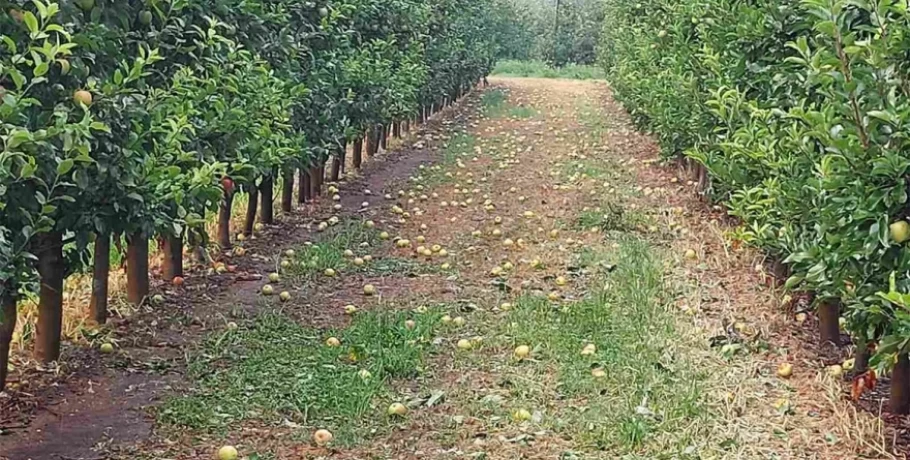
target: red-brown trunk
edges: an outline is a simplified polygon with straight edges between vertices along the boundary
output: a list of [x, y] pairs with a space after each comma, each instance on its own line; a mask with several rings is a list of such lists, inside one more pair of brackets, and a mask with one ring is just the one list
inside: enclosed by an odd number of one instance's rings
[[889, 403], [889, 408], [892, 413], [900, 415], [904, 415], [910, 413], [910, 361], [906, 352], [898, 355], [898, 360], [893, 370], [891, 380], [891, 387]]
[[380, 140], [379, 145], [382, 150], [387, 150], [387, 145], [389, 130], [388, 124], [382, 124], [379, 129]]
[[281, 202], [282, 212], [289, 213], [292, 211], [293, 197], [293, 191], [294, 177], [293, 170], [289, 170], [283, 173], [282, 194], [282, 198]]
[[109, 288], [110, 256], [111, 236], [107, 233], [101, 233], [96, 236], [94, 247], [93, 262], [93, 271], [92, 292], [89, 307], [89, 316], [91, 320], [100, 325], [106, 323], [108, 316], [108, 300]]
[[363, 138], [357, 137], [354, 142], [352, 154], [352, 158], [353, 168], [360, 170], [362, 162], [363, 146]]
[[162, 278], [168, 281], [172, 281], [176, 277], [183, 276], [184, 272], [183, 261], [183, 239], [182, 235], [167, 235], [161, 237], [161, 241], [160, 245], [163, 257], [162, 272]]
[[323, 161], [317, 168], [317, 173], [316, 180], [317, 178], [317, 183], [316, 187], [317, 191], [316, 195], [320, 195], [325, 181], [325, 162]]
[[248, 205], [244, 224], [243, 233], [245, 237], [250, 237], [253, 233], [258, 207], [258, 188], [252, 183], [249, 187]]
[[233, 201], [234, 195], [225, 191], [223, 195], [221, 204], [219, 209], [218, 226], [218, 244], [222, 251], [227, 251], [232, 248], [230, 223], [231, 223]]
[[397, 121], [393, 123], [392, 128], [392, 136], [397, 139], [401, 137], [401, 123]]
[[58, 232], [38, 234], [35, 240], [36, 246], [37, 265], [40, 281], [38, 316], [33, 351], [35, 359], [43, 363], [49, 363], [58, 359], [60, 351], [63, 303], [63, 291], [65, 267], [62, 251], [62, 234]]
[[8, 373], [10, 352], [12, 337], [16, 325], [17, 315], [15, 296], [11, 289], [6, 286], [0, 286], [0, 318], [0, 393], [5, 389]]
[[272, 225], [274, 221], [273, 198], [273, 177], [264, 177], [260, 185], [260, 214], [259, 218], [261, 223], [265, 225]]
[[149, 261], [148, 263], [149, 249], [148, 238], [143, 232], [138, 232], [127, 236], [127, 297], [129, 302], [135, 305], [139, 305], [149, 295]]
[[825, 346], [828, 342], [838, 347], [840, 344], [839, 311], [839, 302], [835, 299], [826, 299], [820, 303], [818, 308], [819, 326], [820, 337], [822, 346]]
[[405, 119], [402, 123], [400, 135], [405, 134], [410, 132], [410, 119]]

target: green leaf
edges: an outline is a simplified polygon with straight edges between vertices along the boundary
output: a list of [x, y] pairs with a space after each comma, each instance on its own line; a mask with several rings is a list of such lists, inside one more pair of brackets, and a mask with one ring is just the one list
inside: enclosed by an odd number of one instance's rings
[[58, 164], [56, 171], [59, 176], [66, 175], [73, 168], [75, 163], [73, 159], [65, 159]]
[[23, 15], [23, 21], [26, 25], [29, 31], [32, 35], [37, 34], [39, 31], [38, 25], [38, 21], [34, 14], [29, 11], [25, 11]]

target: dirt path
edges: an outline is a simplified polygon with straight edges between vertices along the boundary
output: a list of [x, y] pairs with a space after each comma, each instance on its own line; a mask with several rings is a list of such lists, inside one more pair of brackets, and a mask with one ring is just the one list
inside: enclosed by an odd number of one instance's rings
[[[365, 458], [435, 459], [730, 458], [894, 458], [886, 441], [893, 435], [876, 416], [857, 411], [844, 395], [844, 381], [823, 371], [841, 356], [817, 357], [809, 340], [812, 318], [799, 325], [772, 285], [759, 256], [732, 243], [722, 214], [699, 201], [683, 172], [659, 167], [654, 143], [635, 131], [602, 82], [491, 78], [492, 87], [472, 94], [397, 150], [371, 162], [362, 175], [340, 183], [338, 194], [266, 231], [237, 262], [246, 276], [220, 285], [206, 302], [182, 292], [168, 292], [168, 300], [186, 305], [184, 319], [171, 325], [172, 374], [185, 374], [129, 408], [149, 407], [144, 416], [110, 420], [103, 438], [95, 429], [67, 451], [42, 449], [49, 437], [32, 434], [0, 445], [9, 459], [42, 458], [211, 458], [221, 445], [234, 445], [246, 459]], [[259, 292], [271, 271], [281, 273], [272, 297]], [[329, 429], [335, 437], [326, 447], [313, 442], [314, 431]], [[775, 372], [783, 361], [793, 364], [793, 377], [782, 380]], [[403, 404], [405, 416], [387, 414], [392, 403]], [[123, 353], [142, 355], [148, 348], [136, 347]], [[281, 302], [276, 293], [286, 290], [291, 299]]]

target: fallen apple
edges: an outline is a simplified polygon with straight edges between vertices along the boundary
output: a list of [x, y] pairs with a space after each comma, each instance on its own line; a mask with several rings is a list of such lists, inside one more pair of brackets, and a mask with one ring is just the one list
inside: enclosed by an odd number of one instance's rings
[[287, 301], [291, 299], [291, 294], [287, 291], [282, 291], [279, 295], [280, 300], [283, 301]]
[[791, 363], [781, 363], [778, 368], [777, 375], [782, 378], [791, 378], [793, 370]]
[[456, 326], [460, 327], [465, 325], [466, 321], [464, 317], [458, 316], [453, 319], [453, 324]]
[[358, 257], [353, 259], [353, 264], [356, 266], [362, 266], [366, 263], [365, 262], [363, 258]]
[[102, 344], [101, 344], [99, 348], [102, 353], [109, 354], [113, 352], [114, 351], [114, 347], [112, 343], [107, 342]]
[[531, 351], [529, 346], [525, 345], [521, 345], [517, 347], [516, 347], [514, 351], [514, 353], [515, 357], [519, 359], [523, 359], [529, 356]]
[[410, 330], [413, 330], [416, 326], [416, 325], [415, 321], [411, 320], [406, 320], [405, 323], [405, 327]]
[[596, 347], [594, 344], [590, 343], [586, 345], [582, 348], [581, 354], [584, 355], [593, 355], [596, 351]]
[[345, 314], [350, 315], [352, 315], [357, 312], [357, 307], [353, 305], [346, 305], [344, 308]]
[[596, 368], [592, 369], [591, 373], [594, 378], [602, 378], [606, 376], [606, 371], [602, 368]]
[[364, 380], [370, 379], [372, 375], [368, 370], [364, 369], [363, 369], [358, 372], [360, 378]]
[[440, 321], [444, 324], [450, 324], [452, 321], [452, 317], [449, 315], [445, 315], [441, 317]]
[[696, 252], [692, 249], [687, 249], [684, 254], [686, 259], [691, 260], [696, 260], [698, 257]]
[[313, 436], [314, 443], [319, 446], [324, 446], [329, 443], [333, 440], [333, 434], [329, 431], [325, 429], [320, 429], [315, 432]]
[[374, 286], [370, 284], [366, 284], [365, 286], [364, 284], [363, 291], [364, 295], [370, 296], [375, 295], [377, 290], [376, 290], [375, 286]]
[[276, 283], [280, 281], [280, 275], [277, 273], [270, 273], [268, 277], [269, 281], [273, 283]]
[[273, 294], [274, 293], [274, 289], [271, 285], [267, 284], [262, 287], [261, 292], [264, 295], [268, 296]]
[[564, 286], [567, 285], [568, 281], [567, 280], [564, 276], [558, 276], [555, 281], [556, 285], [560, 286]]
[[336, 272], [334, 269], [330, 268], [326, 268], [324, 271], [324, 275], [328, 277], [332, 277], [336, 276]]
[[530, 412], [525, 409], [517, 409], [512, 414], [512, 419], [516, 422], [522, 422], [526, 421], [531, 420], [532, 417]]
[[218, 450], [217, 455], [219, 460], [236, 460], [239, 454], [236, 448], [232, 446], [223, 446]]
[[406, 415], [408, 411], [406, 406], [400, 403], [393, 403], [388, 407], [387, 414], [390, 416], [395, 416], [402, 417]]
[[458, 349], [463, 350], [469, 350], [472, 348], [473, 344], [469, 340], [465, 339], [459, 339], [456, 345]]
[[340, 346], [340, 341], [338, 338], [334, 337], [329, 337], [325, 342], [327, 346], [332, 347], [336, 347]]

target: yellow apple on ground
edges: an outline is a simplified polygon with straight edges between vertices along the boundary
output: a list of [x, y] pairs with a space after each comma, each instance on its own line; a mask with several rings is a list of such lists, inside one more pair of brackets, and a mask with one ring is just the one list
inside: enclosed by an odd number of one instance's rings
[[218, 460], [236, 460], [239, 454], [236, 448], [232, 446], [227, 445], [220, 448], [217, 453]]
[[400, 403], [393, 403], [388, 408], [387, 412], [389, 416], [397, 416], [402, 417], [407, 414], [407, 407]]
[[325, 429], [320, 429], [315, 432], [313, 436], [313, 441], [319, 446], [324, 446], [329, 443], [333, 440], [333, 434], [329, 431]]
[[781, 363], [778, 368], [777, 375], [782, 378], [788, 378], [792, 376], [793, 369], [791, 363]]
[[517, 347], [516, 347], [514, 351], [514, 353], [515, 357], [519, 359], [523, 359], [529, 356], [531, 351], [530, 347], [526, 345], [521, 345]]

